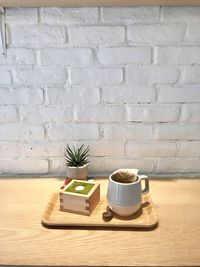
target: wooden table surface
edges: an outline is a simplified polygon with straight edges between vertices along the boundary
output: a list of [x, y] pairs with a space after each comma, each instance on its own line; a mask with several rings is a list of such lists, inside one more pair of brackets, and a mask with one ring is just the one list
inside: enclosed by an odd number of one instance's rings
[[[151, 231], [122, 231], [102, 230], [80, 229], [48, 229], [43, 227], [40, 222], [41, 215], [51, 194], [62, 184], [63, 180], [51, 178], [0, 178], [0, 265], [59, 266], [200, 266], [200, 179], [193, 179], [151, 180], [151, 195], [156, 208], [159, 219], [159, 224], [157, 228]], [[107, 187], [107, 180], [105, 180], [102, 189]]]

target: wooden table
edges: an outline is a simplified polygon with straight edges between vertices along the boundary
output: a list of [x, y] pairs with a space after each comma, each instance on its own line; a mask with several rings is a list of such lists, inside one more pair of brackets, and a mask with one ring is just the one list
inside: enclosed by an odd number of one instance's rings
[[[63, 180], [46, 178], [41, 179], [35, 178], [0, 178], [0, 185], [0, 265], [61, 266], [196, 266], [200, 265], [200, 180], [196, 179], [160, 180], [151, 180], [151, 194], [156, 207], [159, 219], [159, 226], [155, 230], [149, 231], [121, 231], [81, 229], [48, 229], [43, 227], [40, 222], [41, 215], [51, 194], [62, 184]], [[107, 185], [107, 179], [104, 183], [105, 189]]]

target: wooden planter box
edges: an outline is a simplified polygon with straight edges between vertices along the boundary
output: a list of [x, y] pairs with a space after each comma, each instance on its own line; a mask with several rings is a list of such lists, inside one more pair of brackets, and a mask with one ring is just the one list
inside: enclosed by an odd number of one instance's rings
[[60, 194], [60, 210], [63, 211], [71, 212], [80, 214], [87, 215], [89, 216], [96, 207], [100, 200], [100, 184], [95, 184], [90, 182], [77, 180], [73, 180], [68, 184], [59, 192]]

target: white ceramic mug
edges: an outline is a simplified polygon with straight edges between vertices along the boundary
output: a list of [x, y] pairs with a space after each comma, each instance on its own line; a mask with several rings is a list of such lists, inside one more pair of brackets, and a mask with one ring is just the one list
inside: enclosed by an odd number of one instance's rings
[[[147, 194], [149, 191], [149, 180], [147, 176], [145, 175], [137, 175], [137, 177], [136, 181], [127, 183], [119, 182], [120, 181], [115, 181], [113, 174], [109, 176], [109, 180], [107, 196], [108, 204], [111, 210], [115, 213], [120, 216], [129, 216], [133, 214], [138, 211], [142, 203], [142, 196], [143, 194]], [[142, 189], [141, 181], [144, 180], [144, 189]]]

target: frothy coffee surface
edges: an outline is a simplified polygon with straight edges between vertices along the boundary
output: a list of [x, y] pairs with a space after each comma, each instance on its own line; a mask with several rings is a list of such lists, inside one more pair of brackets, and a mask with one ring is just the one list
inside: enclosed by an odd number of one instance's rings
[[113, 180], [120, 183], [132, 183], [136, 181], [137, 179], [137, 174], [131, 169], [120, 169], [116, 171], [112, 174], [112, 180]]

